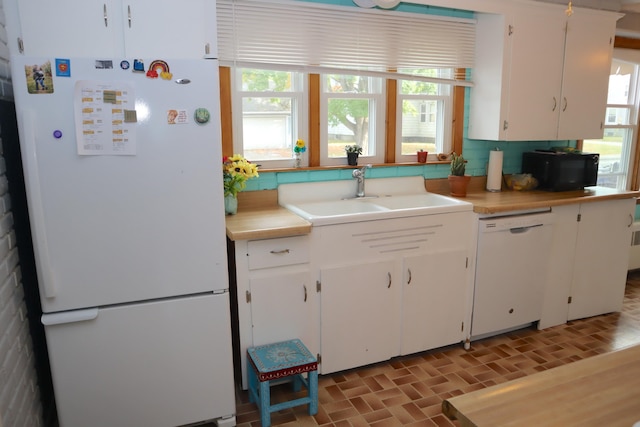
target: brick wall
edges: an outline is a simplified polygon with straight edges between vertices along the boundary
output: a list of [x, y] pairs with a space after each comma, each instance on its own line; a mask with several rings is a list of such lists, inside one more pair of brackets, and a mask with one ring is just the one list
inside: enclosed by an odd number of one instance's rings
[[[19, 263], [11, 201], [9, 196], [4, 155], [0, 151], [0, 427], [35, 427], [43, 425], [42, 416], [42, 408], [39, 396], [38, 381], [34, 364], [33, 344], [31, 340], [22, 284], [22, 276]], [[11, 85], [9, 65], [9, 52], [5, 27], [5, 14], [0, 1], [0, 100], [11, 100], [13, 96]]]

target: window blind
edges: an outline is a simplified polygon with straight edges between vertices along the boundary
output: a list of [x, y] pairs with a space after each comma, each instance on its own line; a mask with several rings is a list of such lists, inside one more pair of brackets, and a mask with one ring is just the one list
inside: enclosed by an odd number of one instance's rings
[[384, 72], [401, 68], [473, 68], [475, 40], [475, 20], [395, 11], [366, 9], [287, 0], [217, 0], [217, 19], [219, 58], [223, 65], [266, 64], [325, 69], [351, 69]]

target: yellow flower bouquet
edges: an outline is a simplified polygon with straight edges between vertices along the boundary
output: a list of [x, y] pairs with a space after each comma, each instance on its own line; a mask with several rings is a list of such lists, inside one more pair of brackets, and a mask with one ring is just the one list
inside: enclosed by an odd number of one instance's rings
[[223, 170], [224, 196], [230, 196], [237, 197], [237, 194], [246, 188], [246, 181], [251, 178], [258, 177], [258, 166], [250, 162], [241, 155], [235, 153], [232, 157], [223, 157]]

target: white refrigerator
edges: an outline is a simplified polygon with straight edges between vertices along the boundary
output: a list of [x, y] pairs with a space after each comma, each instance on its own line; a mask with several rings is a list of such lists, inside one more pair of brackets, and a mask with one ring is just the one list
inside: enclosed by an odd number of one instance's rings
[[119, 59], [46, 57], [30, 58], [15, 55], [10, 58], [29, 211], [43, 315], [60, 427], [175, 426], [216, 419], [222, 425], [235, 425], [235, 405], [221, 163], [218, 63], [214, 60]]

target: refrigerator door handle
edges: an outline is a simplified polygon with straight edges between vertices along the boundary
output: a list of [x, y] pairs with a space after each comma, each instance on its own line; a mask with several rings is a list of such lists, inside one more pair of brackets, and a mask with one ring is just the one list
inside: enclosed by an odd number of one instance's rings
[[78, 310], [48, 314], [42, 314], [41, 321], [44, 326], [49, 326], [93, 320], [97, 318], [99, 310], [98, 308], [91, 308], [87, 309]]
[[27, 187], [31, 190], [29, 207], [30, 211], [31, 226], [33, 229], [35, 252], [39, 254], [37, 265], [38, 276], [41, 281], [41, 287], [46, 298], [54, 298], [57, 294], [57, 290], [53, 278], [49, 255], [41, 194], [35, 131], [36, 127], [36, 114], [33, 110], [23, 109], [24, 127], [24, 146], [23, 161], [25, 164], [25, 179]]

